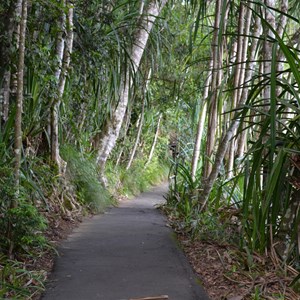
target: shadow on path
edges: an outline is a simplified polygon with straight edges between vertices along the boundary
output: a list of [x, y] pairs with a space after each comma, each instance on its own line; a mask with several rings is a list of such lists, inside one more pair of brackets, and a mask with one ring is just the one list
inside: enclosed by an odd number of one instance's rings
[[195, 276], [182, 252], [177, 245], [173, 232], [165, 226], [166, 220], [162, 214], [153, 206], [164, 201], [163, 194], [167, 192], [167, 185], [162, 185], [140, 195], [133, 200], [124, 202], [117, 208], [110, 209], [103, 215], [98, 215], [82, 223], [59, 248], [60, 257], [56, 260], [54, 270], [49, 279], [43, 300], [90, 300], [94, 299], [111, 300], [126, 300], [133, 298], [162, 295], [168, 295], [170, 300], [204, 300], [209, 299], [198, 284]]

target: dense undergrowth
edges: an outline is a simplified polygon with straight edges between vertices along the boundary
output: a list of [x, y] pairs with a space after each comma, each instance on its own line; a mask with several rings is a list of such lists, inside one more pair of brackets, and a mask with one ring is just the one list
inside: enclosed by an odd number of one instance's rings
[[[155, 159], [145, 168], [145, 161], [141, 160], [135, 161], [131, 169], [126, 172], [125, 167], [109, 164], [106, 174], [109, 185], [105, 189], [99, 180], [99, 174], [93, 156], [82, 153], [71, 146], [64, 146], [61, 154], [67, 165], [64, 175], [57, 175], [57, 170], [49, 165], [46, 161], [29, 158], [30, 170], [28, 174], [24, 168], [23, 173], [19, 198], [19, 205], [15, 208], [11, 208], [9, 204], [14, 192], [10, 175], [10, 169], [1, 168], [0, 185], [2, 199], [0, 211], [0, 299], [34, 299], [43, 291], [49, 265], [49, 259], [55, 255], [55, 244], [61, 237], [60, 231], [61, 223], [67, 223], [71, 227], [85, 215], [103, 212], [106, 207], [117, 204], [118, 197], [129, 197], [135, 195], [166, 178], [168, 170], [168, 165]], [[13, 245], [13, 257], [8, 257], [9, 249]]]
[[[193, 180], [186, 165], [175, 160], [171, 169], [169, 191], [166, 204], [164, 208], [174, 229], [179, 233], [180, 239], [184, 240], [183, 246], [200, 276], [205, 276], [205, 272], [215, 274], [214, 281], [205, 282], [205, 286], [211, 289], [220, 275], [228, 286], [235, 284], [241, 299], [299, 299], [299, 259], [297, 243], [293, 238], [293, 232], [285, 230], [284, 224], [287, 213], [286, 207], [282, 205], [279, 209], [277, 221], [272, 224], [277, 224], [276, 231], [272, 232], [271, 224], [262, 221], [263, 213], [259, 211], [264, 208], [255, 209], [254, 203], [242, 201], [245, 193], [252, 188], [251, 185], [243, 186], [243, 182], [238, 176], [229, 180], [220, 175], [210, 196], [210, 200], [204, 210], [202, 210], [201, 199], [201, 179]], [[264, 194], [258, 194], [251, 200], [265, 202], [258, 197], [264, 198]], [[270, 211], [265, 218], [271, 215], [276, 207], [270, 203]], [[216, 259], [221, 261], [221, 269], [217, 271]], [[293, 189], [290, 193], [298, 196], [298, 189]], [[262, 244], [265, 234], [270, 242]], [[206, 246], [209, 250], [205, 253], [197, 253], [197, 251], [203, 252]], [[281, 178], [281, 187], [284, 183], [284, 178]], [[209, 254], [210, 251], [215, 252], [219, 255]], [[205, 261], [211, 261], [206, 267]], [[208, 265], [212, 266], [209, 272]]]

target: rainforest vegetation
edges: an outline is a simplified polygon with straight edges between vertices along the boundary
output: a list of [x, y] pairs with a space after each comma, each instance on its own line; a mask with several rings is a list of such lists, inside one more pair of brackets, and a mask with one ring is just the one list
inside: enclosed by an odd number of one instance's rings
[[[246, 256], [248, 270], [253, 267], [255, 255], [267, 255], [280, 273], [293, 278], [289, 285], [297, 292], [300, 267], [300, 229], [299, 225], [300, 185], [300, 54], [299, 0], [213, 0], [207, 1], [137, 0], [2, 0], [0, 4], [0, 273], [0, 298], [28, 299], [42, 290], [46, 271], [35, 266], [37, 261], [53, 250], [52, 238], [61, 221], [73, 222], [85, 214], [101, 212], [119, 197], [133, 195], [162, 180], [169, 179], [169, 191], [165, 209], [177, 225], [195, 239], [208, 239], [235, 244]], [[255, 289], [253, 299], [258, 299], [261, 291]], [[282, 292], [277, 299], [287, 299]]]

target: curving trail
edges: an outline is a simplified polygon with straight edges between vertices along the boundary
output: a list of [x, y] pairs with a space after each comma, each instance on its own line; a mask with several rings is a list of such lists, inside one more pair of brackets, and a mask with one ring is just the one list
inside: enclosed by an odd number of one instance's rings
[[204, 293], [181, 250], [178, 246], [173, 232], [165, 226], [166, 220], [162, 214], [153, 206], [164, 201], [163, 195], [167, 190], [167, 185], [162, 185], [140, 195], [133, 200], [124, 202], [117, 208], [110, 209], [103, 215], [98, 215], [82, 223], [62, 245], [59, 250], [60, 256], [56, 261], [54, 270], [49, 279], [45, 295], [41, 299], [48, 300], [91, 300], [95, 299], [110, 300], [125, 300], [137, 298], [152, 297], [160, 295], [168, 295], [169, 300], [204, 300], [209, 299]]

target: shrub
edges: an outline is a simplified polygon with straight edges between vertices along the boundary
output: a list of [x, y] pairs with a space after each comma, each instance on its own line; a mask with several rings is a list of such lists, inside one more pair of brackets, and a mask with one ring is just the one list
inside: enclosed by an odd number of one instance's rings
[[70, 177], [71, 181], [75, 186], [78, 198], [80, 202], [86, 206], [93, 212], [97, 213], [102, 211], [109, 205], [114, 201], [108, 192], [99, 181], [99, 176], [97, 170], [96, 164], [93, 158], [86, 157], [75, 149], [70, 146], [66, 146], [62, 148], [61, 154], [64, 160], [67, 161], [67, 170]]

